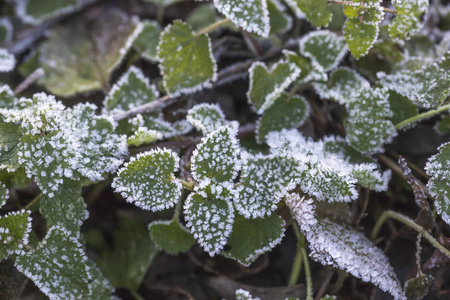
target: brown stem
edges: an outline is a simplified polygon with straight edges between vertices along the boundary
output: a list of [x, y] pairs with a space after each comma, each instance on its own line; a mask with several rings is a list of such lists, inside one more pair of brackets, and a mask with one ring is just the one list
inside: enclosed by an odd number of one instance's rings
[[25, 90], [32, 84], [46, 73], [44, 71], [42, 68], [38, 68], [29, 75], [15, 88], [13, 92], [14, 96], [16, 96]]

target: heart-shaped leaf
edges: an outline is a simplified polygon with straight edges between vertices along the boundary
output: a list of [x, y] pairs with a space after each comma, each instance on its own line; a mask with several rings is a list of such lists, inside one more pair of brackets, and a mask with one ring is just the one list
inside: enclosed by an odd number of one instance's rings
[[177, 219], [169, 221], [156, 221], [152, 222], [149, 226], [150, 235], [152, 239], [157, 245], [160, 248], [167, 253], [174, 255], [187, 251], [195, 244], [195, 240], [189, 230], [180, 224]]

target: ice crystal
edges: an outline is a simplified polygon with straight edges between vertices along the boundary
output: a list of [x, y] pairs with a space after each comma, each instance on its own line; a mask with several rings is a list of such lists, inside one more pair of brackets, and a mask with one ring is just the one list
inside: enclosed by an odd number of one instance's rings
[[243, 289], [239, 289], [235, 291], [235, 294], [236, 300], [262, 300], [258, 297], [253, 297], [250, 293], [249, 291]]
[[8, 123], [2, 123], [0, 126], [0, 169], [5, 169], [10, 172], [13, 172], [19, 168], [17, 147], [19, 143], [22, 136], [20, 128], [12, 124]]
[[137, 131], [127, 139], [127, 144], [130, 145], [135, 146], [139, 146], [144, 144], [148, 144], [160, 139], [164, 138], [161, 132], [154, 130], [149, 130], [148, 128], [144, 127], [139, 127]]
[[234, 127], [239, 126], [234, 122], [230, 122], [225, 119], [225, 116], [222, 110], [218, 104], [210, 104], [204, 103], [196, 105], [188, 111], [186, 118], [189, 123], [193, 125], [196, 129], [201, 131], [205, 134], [207, 134], [218, 129], [222, 126], [230, 125]]

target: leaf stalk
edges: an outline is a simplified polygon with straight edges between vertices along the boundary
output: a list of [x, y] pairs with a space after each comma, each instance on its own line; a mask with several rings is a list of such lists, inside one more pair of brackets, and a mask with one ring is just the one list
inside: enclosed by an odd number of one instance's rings
[[443, 112], [450, 111], [450, 103], [448, 104], [443, 106], [438, 109], [433, 110], [422, 113], [407, 119], [394, 126], [397, 130], [414, 123], [431, 117], [439, 114]]

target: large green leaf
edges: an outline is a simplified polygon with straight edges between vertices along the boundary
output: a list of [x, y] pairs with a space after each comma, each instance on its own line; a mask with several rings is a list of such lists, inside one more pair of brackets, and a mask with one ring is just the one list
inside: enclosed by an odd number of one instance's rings
[[267, 5], [267, 0], [255, 0], [251, 1], [233, 0], [214, 0], [214, 4], [218, 11], [225, 15], [229, 19], [237, 26], [249, 32], [252, 32], [262, 37], [268, 38], [270, 29], [270, 24], [269, 13]]
[[14, 55], [10, 54], [6, 49], [2, 48], [0, 48], [0, 73], [3, 72], [9, 72], [13, 70], [15, 66], [16, 62]]
[[31, 279], [40, 290], [51, 299], [75, 299], [91, 294], [89, 282], [91, 276], [86, 262], [87, 258], [83, 251], [83, 247], [75, 237], [68, 233], [66, 229], [57, 225], [50, 228], [45, 238], [34, 251], [30, 251], [17, 257], [15, 263], [17, 269]]
[[187, 222], [187, 226], [190, 228], [193, 235], [201, 247], [212, 256], [220, 253], [227, 241], [232, 231], [232, 227], [234, 220], [234, 211], [232, 202], [233, 196], [228, 190], [220, 186], [208, 186], [197, 193], [193, 193], [189, 195], [184, 205], [184, 211]]
[[429, 4], [429, 0], [412, 0], [408, 1], [402, 0], [393, 0], [392, 2], [397, 12], [394, 18], [391, 22], [389, 26], [389, 33], [392, 38], [396, 38], [405, 39], [409, 38], [417, 33], [421, 28], [423, 24], [420, 18], [427, 11]]
[[195, 149], [191, 158], [191, 169], [193, 178], [203, 185], [210, 182], [223, 183], [227, 183], [235, 179], [240, 168], [239, 154], [240, 150], [238, 142], [236, 138], [237, 131], [235, 127], [231, 126], [223, 126], [207, 135]]
[[70, 180], [66, 180], [55, 193], [53, 197], [49, 197], [48, 195], [43, 195], [40, 200], [40, 212], [44, 218], [46, 218], [48, 228], [58, 224], [62, 227], [66, 228], [73, 236], [79, 237], [80, 232], [80, 228], [84, 220], [88, 219], [88, 214], [87, 207], [81, 195], [82, 186], [80, 182]]
[[149, 226], [150, 235], [152, 239], [156, 244], [160, 248], [167, 253], [174, 255], [176, 255], [182, 252], [186, 252], [195, 244], [195, 240], [192, 235], [187, 228], [180, 224], [178, 220], [175, 219], [170, 221], [156, 221], [152, 222]]
[[247, 93], [247, 97], [249, 101], [255, 108], [258, 113], [262, 114], [264, 110], [271, 106], [276, 98], [283, 93], [286, 88], [300, 75], [301, 70], [293, 63], [283, 62], [279, 62], [275, 64], [269, 69], [262, 62], [254, 62], [249, 70], [249, 79], [250, 77], [249, 89]]
[[116, 192], [120, 193], [128, 201], [143, 209], [155, 211], [166, 209], [174, 206], [179, 200], [181, 196], [181, 183], [173, 176], [179, 167], [179, 159], [178, 155], [170, 150], [162, 149], [157, 149], [142, 153], [134, 157], [119, 170], [117, 175], [112, 184]]
[[[109, 10], [94, 20], [88, 21], [81, 18], [76, 18], [64, 26], [57, 27], [50, 32], [50, 38], [39, 46], [39, 65], [45, 70], [45, 76], [40, 81], [49, 91], [57, 95], [68, 97], [80, 93], [106, 88], [109, 84], [110, 75], [122, 60], [135, 39], [143, 28], [136, 17], [129, 18], [126, 14], [118, 10]], [[113, 28], [121, 30], [111, 30]]]
[[21, 135], [19, 127], [8, 123], [0, 124], [0, 169], [5, 169], [11, 172], [15, 171], [19, 166], [18, 159], [17, 146], [20, 141]]
[[205, 134], [207, 134], [218, 129], [222, 126], [236, 126], [239, 124], [233, 124], [225, 119], [225, 116], [222, 110], [218, 104], [212, 104], [202, 103], [195, 106], [188, 111], [186, 118], [196, 129], [201, 131]]
[[297, 16], [302, 13], [304, 13], [308, 21], [313, 25], [318, 28], [322, 27], [326, 27], [330, 22], [332, 18], [331, 10], [328, 7], [328, 0], [285, 0], [293, 9]]
[[141, 57], [152, 62], [157, 62], [157, 48], [162, 30], [161, 26], [157, 22], [153, 21], [144, 20], [142, 21], [143, 27], [142, 31], [134, 42], [133, 47], [140, 53]]
[[29, 0], [25, 0], [21, 1], [18, 1], [16, 7], [16, 14], [20, 17], [23, 22], [35, 25], [39, 24], [49, 19], [56, 17], [60, 15], [67, 14], [76, 10], [82, 1], [78, 0], [41, 0], [37, 1]]
[[285, 222], [280, 216], [273, 214], [265, 218], [249, 220], [237, 214], [233, 226], [233, 231], [228, 241], [228, 245], [231, 249], [223, 253], [227, 257], [235, 259], [243, 265], [248, 267], [253, 262], [262, 254], [271, 250], [277, 245], [279, 244], [284, 236], [285, 229], [284, 228]]
[[181, 21], [174, 21], [171, 25], [167, 26], [160, 36], [160, 40], [158, 47], [157, 55], [160, 62], [160, 67], [163, 74], [163, 84], [167, 92], [173, 95], [191, 93], [202, 89], [209, 86], [210, 82], [216, 80], [216, 63], [212, 53], [210, 38], [205, 34], [197, 35], [193, 32], [189, 25]]
[[21, 210], [23, 211], [12, 212], [4, 216], [0, 217], [0, 261], [4, 260], [10, 256], [15, 254], [19, 255], [23, 254], [24, 246], [28, 244], [28, 236], [31, 231], [31, 224], [30, 211]]

